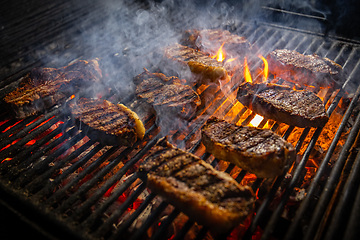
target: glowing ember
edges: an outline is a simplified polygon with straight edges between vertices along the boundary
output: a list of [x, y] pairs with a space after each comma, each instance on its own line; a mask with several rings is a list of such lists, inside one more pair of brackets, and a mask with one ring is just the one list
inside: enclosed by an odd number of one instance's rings
[[74, 99], [75, 97], [75, 95], [71, 95], [70, 99]]
[[263, 72], [263, 82], [265, 82], [267, 80], [268, 76], [268, 70], [269, 72], [268, 67], [268, 63], [266, 59], [261, 55], [257, 56], [260, 58], [261, 58], [264, 64], [264, 68], [262, 74]]
[[251, 121], [249, 124], [250, 126], [254, 126], [255, 127], [259, 126], [259, 125], [264, 118], [264, 117], [261, 116], [257, 114], [256, 115]]
[[2, 163], [6, 161], [11, 161], [13, 159], [11, 158], [5, 158], [5, 159], [0, 162]]
[[252, 80], [249, 68], [248, 69], [247, 59], [245, 56], [244, 61], [244, 78], [246, 82], [252, 83]]

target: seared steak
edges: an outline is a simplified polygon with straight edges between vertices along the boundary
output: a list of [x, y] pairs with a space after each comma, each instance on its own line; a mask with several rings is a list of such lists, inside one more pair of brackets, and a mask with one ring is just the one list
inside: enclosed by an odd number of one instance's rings
[[254, 194], [250, 187], [239, 185], [231, 176], [226, 173], [215, 170], [213, 167], [194, 155], [177, 148], [172, 145], [164, 138], [153, 148], [148, 156], [140, 167], [140, 171], [147, 172], [147, 184], [150, 189], [163, 197], [186, 214], [192, 219], [210, 228], [211, 231], [218, 232], [225, 232], [237, 225], [247, 217], [253, 209], [255, 198]]
[[16, 118], [24, 118], [42, 111], [56, 104], [63, 102], [66, 98], [75, 93], [79, 92], [81, 88], [86, 88], [91, 84], [99, 81], [102, 76], [97, 60], [93, 60], [87, 61], [83, 60], [79, 60], [69, 65], [58, 69], [54, 68], [38, 68], [34, 69], [22, 79], [18, 88], [5, 96], [3, 100], [13, 112]]
[[199, 78], [199, 82], [218, 82], [218, 80], [224, 80], [228, 78], [228, 74], [226, 69], [224, 67], [222, 62], [218, 62], [217, 60], [202, 52], [189, 47], [178, 44], [170, 46], [165, 49], [165, 57], [170, 60], [180, 63], [180, 65], [188, 66], [192, 73], [196, 74]]
[[120, 103], [116, 105], [106, 100], [81, 98], [77, 102], [69, 103], [70, 110], [75, 119], [77, 124], [89, 137], [106, 145], [122, 145], [131, 146], [139, 139], [143, 138], [145, 131], [143, 124], [139, 119], [136, 113]]
[[136, 94], [138, 98], [142, 99], [152, 106], [159, 115], [162, 113], [169, 113], [177, 115], [184, 119], [188, 119], [192, 117], [196, 110], [197, 106], [199, 106], [201, 102], [199, 96], [190, 86], [181, 84], [181, 80], [175, 77], [167, 77], [163, 74], [159, 73], [151, 73], [146, 70], [141, 74], [140, 74], [134, 78], [134, 82], [136, 85]]
[[290, 165], [294, 161], [296, 154], [294, 147], [278, 135], [270, 130], [244, 126], [239, 126], [214, 118], [210, 118], [202, 128], [202, 142], [206, 148], [206, 151], [212, 154], [218, 159], [230, 162], [249, 172], [254, 174], [261, 178], [268, 178], [275, 177], [283, 173], [285, 167]]
[[252, 47], [250, 43], [243, 37], [233, 34], [226, 30], [218, 29], [209, 29], [199, 30], [194, 29], [185, 31], [180, 41], [181, 44], [212, 55], [215, 55], [220, 47], [223, 45], [223, 49], [228, 56], [232, 57], [236, 57], [240, 56], [242, 57], [250, 51]]
[[342, 67], [338, 64], [331, 60], [326, 58], [322, 58], [316, 54], [310, 55], [304, 55], [292, 50], [283, 49], [279, 49], [271, 52], [267, 57], [268, 62], [269, 66], [269, 70], [275, 77], [279, 77], [292, 82], [299, 84], [309, 85], [316, 86], [323, 86], [327, 87], [338, 83], [341, 81], [341, 75]]
[[265, 117], [291, 125], [294, 125], [300, 127], [317, 127], [322, 126], [329, 120], [322, 100], [312, 92], [304, 90], [294, 90], [288, 87], [272, 84], [255, 84], [245, 83], [240, 85], [237, 95], [237, 99], [244, 105], [252, 110], [256, 113]]

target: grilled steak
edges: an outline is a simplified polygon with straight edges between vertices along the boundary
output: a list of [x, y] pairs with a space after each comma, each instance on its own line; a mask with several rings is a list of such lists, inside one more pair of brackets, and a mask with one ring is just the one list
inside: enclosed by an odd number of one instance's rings
[[237, 126], [215, 118], [210, 118], [202, 128], [202, 143], [206, 146], [206, 151], [214, 155], [216, 158], [233, 163], [241, 168], [254, 174], [261, 178], [268, 178], [275, 177], [283, 173], [285, 167], [290, 165], [295, 158], [296, 154], [293, 146], [278, 135], [267, 129], [261, 129], [253, 127]]
[[321, 99], [312, 92], [304, 90], [292, 90], [291, 88], [274, 84], [256, 84], [244, 83], [238, 88], [237, 98], [240, 102], [258, 114], [271, 119], [291, 125], [294, 125], [300, 127], [316, 127], [323, 126], [328, 120], [324, 105]]
[[167, 77], [163, 74], [159, 73], [151, 73], [146, 70], [141, 74], [140, 74], [134, 78], [134, 82], [136, 85], [136, 94], [138, 98], [142, 99], [152, 106], [160, 116], [162, 112], [174, 114], [184, 119], [188, 119], [193, 116], [197, 107], [201, 103], [199, 95], [193, 90], [190, 86], [181, 84], [181, 80], [175, 77]]
[[273, 75], [298, 84], [301, 83], [305, 85], [320, 86], [324, 86], [328, 87], [330, 85], [338, 84], [342, 77], [341, 76], [342, 67], [338, 64], [331, 60], [326, 58], [322, 58], [315, 54], [311, 55], [304, 55], [299, 53], [295, 51], [284, 49], [279, 49], [271, 52], [267, 57], [268, 62], [269, 66], [269, 70]]
[[236, 57], [245, 55], [250, 51], [252, 47], [250, 43], [243, 37], [233, 34], [226, 30], [216, 29], [209, 29], [199, 30], [194, 29], [185, 31], [180, 41], [181, 44], [195, 49], [206, 53], [211, 55], [215, 55], [220, 47], [223, 45], [223, 49], [227, 55], [230, 55], [230, 57]]
[[87, 133], [89, 137], [106, 145], [122, 145], [131, 146], [139, 139], [143, 138], [145, 131], [143, 124], [139, 119], [136, 113], [120, 103], [116, 105], [106, 100], [81, 98], [76, 102], [69, 104], [70, 110], [75, 119], [78, 126], [83, 129], [83, 131]]
[[84, 60], [79, 60], [69, 65], [58, 69], [54, 68], [35, 68], [22, 79], [17, 89], [7, 94], [3, 100], [8, 107], [12, 110], [16, 118], [24, 118], [41, 112], [54, 105], [62, 102], [71, 95], [78, 92], [82, 88], [86, 88], [91, 84], [99, 81], [102, 75], [97, 60], [86, 61]]
[[153, 148], [148, 156], [140, 167], [140, 171], [147, 172], [147, 184], [150, 189], [163, 197], [176, 207], [177, 207], [191, 218], [199, 223], [209, 227], [213, 232], [225, 232], [237, 225], [247, 217], [253, 209], [255, 198], [254, 194], [250, 187], [239, 185], [231, 176], [226, 173], [215, 170], [213, 167], [194, 155], [177, 148], [172, 145], [164, 138]]
[[195, 74], [199, 78], [199, 82], [218, 82], [218, 80], [224, 80], [228, 78], [228, 74], [226, 69], [224, 68], [223, 63], [219, 62], [215, 59], [212, 58], [208, 55], [202, 52], [189, 47], [178, 44], [170, 46], [165, 49], [165, 57], [170, 60], [176, 62], [180, 63], [180, 65], [186, 66], [186, 65], [190, 68], [191, 72]]

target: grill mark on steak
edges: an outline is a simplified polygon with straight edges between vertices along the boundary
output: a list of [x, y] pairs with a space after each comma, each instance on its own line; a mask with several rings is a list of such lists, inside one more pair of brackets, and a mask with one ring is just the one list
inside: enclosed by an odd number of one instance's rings
[[181, 44], [195, 49], [206, 53], [211, 55], [215, 55], [219, 48], [223, 45], [223, 50], [232, 57], [243, 57], [247, 54], [252, 50], [252, 45], [247, 41], [245, 37], [239, 36], [230, 32], [226, 30], [218, 29], [206, 29], [200, 30], [192, 29], [184, 31], [180, 40]]
[[84, 128], [85, 132], [92, 138], [106, 145], [120, 145], [132, 146], [138, 139], [142, 139], [146, 130], [136, 114], [126, 107], [120, 104], [116, 105], [105, 100], [97, 99], [88, 99], [82, 98], [77, 101], [69, 104], [70, 110], [78, 125]]
[[145, 69], [143, 73], [135, 77], [134, 80], [136, 87], [135, 93], [137, 97], [148, 103], [157, 113], [157, 118], [163, 111], [169, 114], [179, 116], [183, 119], [190, 119], [194, 115], [197, 108], [201, 103], [199, 95], [189, 86], [180, 84], [181, 80], [175, 77], [167, 77], [163, 74], [157, 73], [151, 73]]
[[237, 99], [244, 105], [256, 113], [268, 118], [291, 125], [294, 125], [300, 127], [319, 127], [325, 125], [328, 120], [328, 116], [324, 104], [321, 99], [312, 92], [304, 90], [294, 90], [288, 87], [274, 84], [255, 84], [245, 83], [240, 85], [237, 95]]
[[344, 80], [342, 74], [342, 66], [327, 58], [322, 58], [316, 54], [306, 55], [300, 53], [293, 50], [283, 49], [278, 49], [271, 52], [267, 57], [269, 68], [269, 72], [276, 76], [295, 83], [296, 84], [300, 84], [316, 86], [327, 87], [340, 84]]
[[234, 124], [226, 123], [228, 122], [211, 117], [202, 128], [202, 142], [206, 148], [206, 151], [212, 154], [218, 159], [230, 162], [245, 170], [255, 174], [259, 177], [274, 177], [283, 173], [284, 169], [294, 161], [296, 155], [294, 147], [279, 136], [270, 130], [264, 129], [260, 129], [253, 127], [238, 126]]
[[167, 199], [170, 203], [179, 208], [192, 219], [211, 228], [214, 232], [224, 232], [231, 229], [245, 219], [252, 210], [254, 206], [255, 196], [251, 189], [246, 186], [240, 186], [229, 174], [217, 171], [213, 167], [194, 155], [177, 148], [167, 142], [166, 138], [163, 138], [151, 149], [149, 154], [141, 165], [138, 171], [148, 173], [147, 185], [152, 191], [156, 192]]
[[217, 84], [219, 80], [224, 80], [228, 78], [228, 73], [226, 68], [224, 68], [223, 63], [219, 62], [215, 59], [211, 58], [209, 55], [202, 52], [189, 47], [177, 44], [165, 48], [165, 58], [178, 63], [183, 66], [188, 66], [191, 72], [197, 75], [199, 79], [199, 83], [216, 82]]
[[73, 94], [77, 94], [88, 87], [92, 84], [100, 81], [102, 74], [96, 59], [88, 61], [82, 60], [78, 60], [64, 67], [58, 69], [52, 68], [36, 68], [31, 71], [20, 81], [19, 87], [5, 96], [3, 100], [15, 116], [17, 118], [24, 118], [38, 113], [57, 104], [64, 102], [66, 98], [71, 96]]

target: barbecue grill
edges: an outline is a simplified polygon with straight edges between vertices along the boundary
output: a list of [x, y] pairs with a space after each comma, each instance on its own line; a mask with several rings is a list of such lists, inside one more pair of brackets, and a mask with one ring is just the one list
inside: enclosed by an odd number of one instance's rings
[[[146, 116], [144, 122], [146, 129], [144, 140], [137, 142], [133, 147], [105, 146], [89, 138], [74, 126], [74, 121], [65, 110], [68, 103], [56, 105], [42, 114], [19, 120], [9, 117], [6, 112], [2, 113], [0, 125], [0, 204], [16, 217], [15, 224], [24, 223], [44, 237], [56, 239], [72, 238], [80, 239], [210, 239], [209, 229], [194, 222], [169, 203], [147, 189], [145, 181], [136, 171], [143, 159], [160, 138], [167, 135], [172, 143], [197, 155], [217, 168], [231, 174], [236, 180], [252, 187], [258, 198], [254, 215], [230, 233], [212, 237], [220, 239], [234, 239], [240, 236], [246, 239], [315, 239], [355, 238], [358, 234], [360, 198], [360, 167], [359, 140], [360, 117], [359, 106], [360, 42], [355, 38], [337, 34], [329, 28], [328, 18], [322, 16], [289, 11], [273, 6], [264, 6], [258, 11], [266, 15], [266, 19], [240, 19], [230, 14], [212, 27], [221, 27], [246, 38], [254, 45], [258, 46], [257, 52], [265, 56], [274, 49], [287, 48], [306, 54], [317, 54], [331, 59], [343, 66], [344, 78], [336, 89], [312, 89], [316, 94], [322, 94], [329, 116], [340, 118], [329, 131], [333, 133], [330, 139], [325, 139], [323, 133], [329, 126], [301, 129], [264, 119], [259, 123], [259, 127], [268, 127], [293, 143], [298, 153], [297, 160], [284, 174], [274, 179], [259, 179], [235, 166], [216, 159], [205, 151], [199, 137], [200, 129], [209, 117], [217, 116], [231, 122], [248, 126], [256, 115], [229, 97], [236, 89], [239, 84], [223, 86], [215, 92], [209, 104], [202, 107], [184, 129], [158, 128], [154, 114]], [[105, 77], [111, 79], [128, 79], [115, 82], [111, 81], [103, 89], [112, 88], [101, 97], [131, 106], [136, 110], [141, 108], [133, 94], [127, 94], [131, 80], [143, 67], [156, 68], [156, 61], [148, 62], [154, 56], [151, 48], [146, 52], [140, 45], [144, 43], [134, 41], [132, 31], [120, 41], [117, 35], [124, 32], [118, 27], [107, 29], [110, 2], [105, 4], [95, 1], [76, 3], [69, 1], [47, 1], [41, 5], [19, 4], [11, 1], [6, 9], [1, 10], [3, 18], [0, 76], [1, 98], [7, 93], [16, 88], [20, 78], [35, 66], [63, 66], [76, 59], [82, 58], [99, 57], [101, 66], [111, 65]], [[148, 14], [164, 14], [161, 3], [136, 3], [122, 3], [110, 17], [111, 21], [124, 21], [137, 27], [142, 24], [153, 26], [141, 19], [152, 19]], [[316, 22], [316, 30], [294, 26], [268, 20], [279, 14], [285, 18], [289, 15]], [[190, 26], [191, 18], [177, 23], [183, 13], [173, 8], [166, 16], [174, 33]], [[320, 141], [327, 141], [327, 149], [323, 152], [318, 147]], [[261, 65], [261, 59], [250, 68], [254, 74]], [[102, 41], [106, 42], [95, 50], [91, 44], [95, 39], [97, 44]], [[100, 34], [105, 33], [111, 36], [111, 42]], [[90, 39], [93, 33], [99, 31], [100, 36]], [[197, 5], [196, 11], [203, 11], [202, 7]], [[140, 60], [144, 65], [136, 66]], [[177, 38], [175, 34], [168, 38]]]

